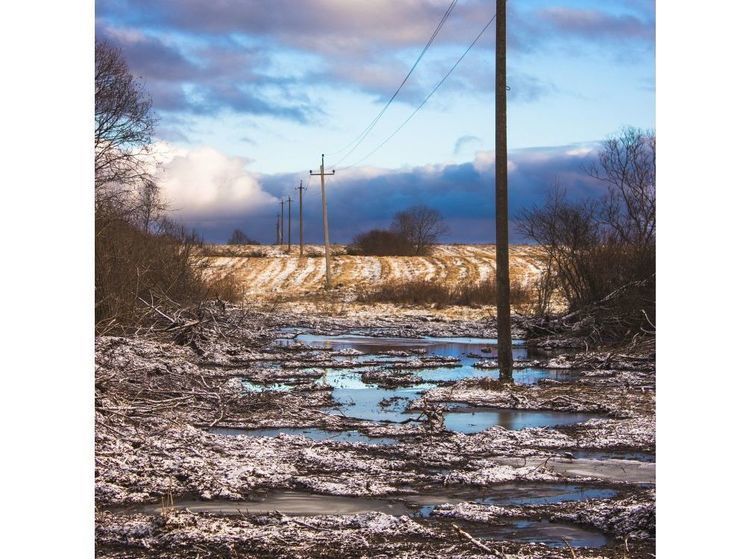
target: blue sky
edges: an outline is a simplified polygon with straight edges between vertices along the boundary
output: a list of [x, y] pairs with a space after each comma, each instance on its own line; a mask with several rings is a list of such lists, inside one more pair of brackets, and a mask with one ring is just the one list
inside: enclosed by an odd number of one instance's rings
[[[293, 189], [325, 152], [332, 167], [342, 154], [334, 155], [365, 128], [399, 84], [447, 8], [450, 0], [222, 0], [97, 0], [96, 35], [119, 46], [151, 95], [160, 121], [158, 129], [159, 179], [176, 218], [197, 229], [210, 241], [224, 241], [235, 226], [264, 242], [272, 241], [279, 196], [296, 195]], [[558, 181], [575, 195], [602, 192], [581, 170], [594, 155], [595, 143], [624, 126], [655, 128], [655, 6], [653, 0], [512, 0], [509, 4], [508, 36], [510, 195], [511, 212], [541, 201], [547, 189]], [[364, 228], [386, 226], [394, 212], [414, 203], [427, 203], [441, 210], [450, 225], [449, 240], [461, 242], [493, 241], [494, 121], [494, 24], [425, 107], [384, 147], [356, 167], [344, 168], [368, 154], [412, 112], [494, 14], [493, 0], [460, 0], [430, 49], [387, 112], [357, 150], [338, 166], [338, 174], [328, 181], [332, 241], [344, 242]], [[321, 240], [318, 182], [314, 180], [306, 197], [306, 237], [310, 242]]]

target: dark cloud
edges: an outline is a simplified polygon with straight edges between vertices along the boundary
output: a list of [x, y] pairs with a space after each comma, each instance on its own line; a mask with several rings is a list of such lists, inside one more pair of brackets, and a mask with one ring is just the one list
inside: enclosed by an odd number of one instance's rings
[[[388, 100], [442, 15], [448, 2], [424, 2], [420, 0], [378, 0], [374, 2], [351, 2], [347, 0], [224, 0], [218, 3], [201, 0], [97, 0], [98, 25], [113, 35], [127, 36], [128, 29], [142, 30], [143, 38], [123, 45], [130, 62], [150, 80], [163, 82], [155, 99], [157, 108], [205, 114], [225, 109], [307, 122], [322, 115], [312, 104], [296, 97], [295, 92], [312, 84], [342, 87], [370, 94], [380, 101]], [[655, 24], [654, 3], [644, 0], [616, 0], [584, 10], [565, 8], [541, 8], [509, 2], [509, 48], [516, 54], [563, 47], [568, 52], [585, 53], [584, 45], [606, 48], [614, 56], [630, 56], [653, 45]], [[475, 0], [458, 4], [416, 74], [411, 78], [397, 100], [416, 106], [494, 12], [494, 1]], [[445, 85], [443, 92], [456, 89], [489, 93], [494, 86], [492, 64], [466, 64]], [[267, 65], [279, 51], [315, 56], [317, 63], [294, 78], [281, 78], [254, 70]], [[556, 92], [556, 87], [529, 75], [513, 75], [512, 101], [532, 102]], [[165, 34], [182, 39], [183, 44], [209, 40], [212, 48], [183, 52], [152, 37]], [[494, 33], [487, 31], [470, 58], [491, 57], [494, 49]], [[186, 85], [200, 83], [199, 102], [184, 93]]]
[[645, 43], [652, 43], [654, 39], [655, 26], [653, 21], [646, 21], [634, 15], [614, 15], [595, 10], [582, 10], [556, 7], [539, 11], [537, 15], [546, 25], [556, 33], [561, 33], [568, 36], [596, 41], [611, 39], [630, 41], [635, 41], [639, 40]]
[[133, 74], [143, 79], [156, 109], [160, 112], [203, 114], [216, 114], [224, 110], [240, 113], [273, 116], [306, 124], [323, 112], [311, 104], [306, 95], [297, 93], [298, 79], [263, 75], [255, 69], [267, 64], [268, 58], [258, 49], [247, 49], [229, 41], [209, 47], [195, 48], [187, 54], [179, 47], [166, 43], [160, 39], [132, 29], [123, 29], [99, 23], [96, 30], [97, 39], [106, 41], [121, 49]]
[[[509, 44], [519, 54], [560, 49], [563, 53], [578, 56], [586, 56], [592, 52], [601, 52], [615, 62], [634, 59], [653, 49], [655, 41], [655, 13], [645, 7], [646, 2], [632, 2], [625, 0], [617, 0], [587, 9], [556, 7], [533, 9], [513, 7], [510, 11], [513, 22], [509, 32]], [[629, 10], [625, 13], [619, 12], [619, 7], [625, 7]]]
[[[415, 204], [426, 204], [442, 211], [451, 230], [445, 240], [452, 242], [494, 242], [494, 154], [480, 151], [474, 162], [391, 171], [361, 169], [352, 174], [340, 173], [327, 181], [330, 229], [333, 242], [349, 242], [358, 232], [375, 227], [387, 227], [396, 212]], [[554, 148], [539, 148], [512, 152], [510, 156], [509, 189], [512, 225], [523, 209], [542, 203], [551, 187], [557, 183], [561, 184], [572, 198], [603, 195], [604, 187], [588, 177], [582, 169], [596, 156], [592, 146], [566, 146]], [[187, 224], [199, 228], [209, 241], [223, 242], [234, 228], [240, 227], [250, 236], [270, 243], [274, 239], [275, 209], [267, 213], [244, 219], [223, 218], [207, 215], [196, 217]], [[304, 198], [305, 237], [308, 242], [317, 243], [322, 241], [320, 200], [318, 179], [314, 178]], [[267, 175], [258, 178], [263, 191], [278, 198], [290, 193], [293, 198], [298, 194], [291, 188], [297, 185], [299, 179], [308, 180], [307, 173]], [[512, 226], [512, 241], [524, 241]]]

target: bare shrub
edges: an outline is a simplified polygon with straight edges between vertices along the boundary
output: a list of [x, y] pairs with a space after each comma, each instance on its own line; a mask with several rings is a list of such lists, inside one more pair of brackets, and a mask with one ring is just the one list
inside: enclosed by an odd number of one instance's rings
[[[477, 283], [463, 282], [454, 286], [448, 286], [442, 283], [424, 280], [394, 281], [380, 284], [361, 294], [357, 299], [362, 302], [373, 303], [386, 303], [420, 305], [452, 306], [471, 306], [496, 305], [496, 282], [494, 276]], [[528, 312], [535, 307], [535, 289], [513, 279], [511, 283], [511, 304], [517, 307], [521, 312]]]
[[423, 205], [417, 205], [395, 214], [389, 230], [375, 229], [357, 235], [347, 249], [347, 253], [353, 255], [382, 256], [421, 256], [429, 254], [441, 235], [447, 231], [442, 215], [436, 210]]
[[227, 271], [222, 273], [214, 275], [205, 281], [205, 292], [207, 296], [215, 298], [219, 300], [236, 303], [241, 302], [244, 296], [244, 289], [242, 283], [235, 273], [231, 271]]
[[570, 313], [584, 314], [591, 308], [596, 315], [593, 335], [597, 340], [610, 341], [625, 339], [648, 329], [655, 318], [655, 133], [628, 128], [604, 142], [596, 164], [588, 168], [589, 175], [608, 185], [607, 195], [601, 200], [570, 201], [565, 191], [556, 184], [545, 204], [523, 212], [520, 224], [523, 233], [541, 245], [547, 256], [547, 266], [539, 290], [539, 309], [546, 313], [553, 289], [559, 290], [568, 304]]
[[359, 296], [359, 301], [370, 303], [387, 303], [421, 305], [431, 304], [440, 305], [450, 304], [451, 298], [451, 290], [444, 285], [424, 280], [388, 282], [377, 286], [372, 290], [366, 292]]
[[353, 255], [378, 256], [406, 256], [415, 254], [415, 249], [405, 236], [397, 232], [375, 229], [355, 236], [351, 245], [347, 247], [347, 253]]

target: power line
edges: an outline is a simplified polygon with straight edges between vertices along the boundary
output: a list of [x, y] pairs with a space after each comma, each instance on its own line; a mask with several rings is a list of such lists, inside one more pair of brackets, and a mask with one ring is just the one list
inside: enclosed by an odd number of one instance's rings
[[[413, 65], [396, 90], [381, 110], [366, 128], [354, 139], [343, 148], [332, 153], [331, 155], [343, 152], [347, 149], [347, 152], [334, 166], [338, 165], [348, 158], [372, 130], [399, 93], [427, 51], [430, 47], [458, 2], [458, 0], [452, 0], [452, 1], [424, 47], [415, 61]], [[352, 147], [348, 150], [351, 145]]]
[[458, 66], [489, 27], [496, 18], [496, 13], [477, 35], [464, 52], [439, 82], [434, 87], [417, 108], [386, 138], [375, 148], [362, 158], [344, 169], [348, 169], [358, 165], [367, 159], [378, 151], [402, 129], [419, 111], [437, 91]]

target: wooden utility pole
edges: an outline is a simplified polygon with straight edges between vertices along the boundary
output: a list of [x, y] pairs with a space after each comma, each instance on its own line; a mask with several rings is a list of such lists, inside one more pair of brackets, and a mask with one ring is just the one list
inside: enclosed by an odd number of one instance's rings
[[501, 380], [512, 381], [512, 351], [510, 303], [508, 207], [507, 102], [506, 57], [507, 59], [506, 21], [507, 15], [506, 0], [496, 0], [496, 69], [495, 126], [496, 236], [497, 329], [498, 363]]
[[322, 153], [321, 160], [320, 172], [315, 173], [311, 170], [309, 175], [316, 175], [320, 176], [321, 184], [322, 206], [323, 225], [325, 252], [326, 274], [326, 289], [331, 289], [331, 273], [330, 250], [328, 226], [327, 205], [325, 191], [325, 176], [335, 175], [335, 169], [330, 173], [325, 173], [324, 156]]
[[303, 233], [303, 191], [308, 189], [307, 187], [303, 187], [303, 182], [301, 179], [299, 187], [295, 187], [299, 192], [299, 253], [302, 258], [304, 250]]
[[285, 201], [282, 197], [280, 201], [281, 207], [280, 230], [279, 241], [278, 245], [282, 245], [284, 241], [284, 205]]
[[288, 249], [288, 253], [290, 253], [291, 247], [291, 198], [288, 194], [287, 202], [288, 212], [288, 236], [287, 241]]

